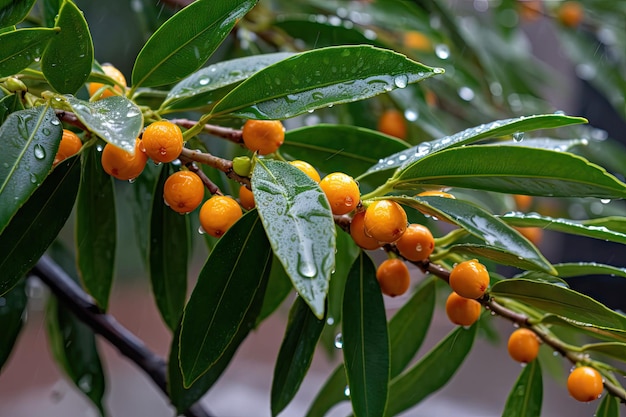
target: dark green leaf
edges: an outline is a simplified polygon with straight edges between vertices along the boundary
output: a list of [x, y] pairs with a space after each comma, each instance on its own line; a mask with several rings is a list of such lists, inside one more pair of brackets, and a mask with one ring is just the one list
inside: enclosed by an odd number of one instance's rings
[[297, 392], [310, 366], [317, 343], [326, 322], [317, 318], [302, 298], [297, 297], [290, 312], [286, 331], [276, 362], [271, 391], [271, 408], [273, 417], [278, 415], [290, 402]]
[[185, 302], [187, 287], [187, 268], [189, 253], [189, 233], [188, 216], [181, 215], [165, 205], [163, 201], [163, 187], [170, 174], [169, 166], [162, 169], [154, 194], [150, 220], [149, 260], [152, 289], [158, 308], [165, 323], [174, 332], [178, 326]]
[[0, 372], [8, 359], [24, 323], [25, 319], [25, 311], [27, 303], [27, 298], [25, 290], [25, 280], [23, 280], [9, 292], [0, 297], [0, 328], [2, 328], [2, 332], [0, 332]]
[[133, 89], [140, 86], [151, 87], [168, 84], [179, 81], [202, 66], [222, 42], [234, 26], [238, 19], [242, 17], [256, 4], [258, 0], [231, 0], [227, 2], [222, 2], [211, 0], [197, 0], [184, 8], [164, 23], [149, 39], [138, 54], [132, 73], [132, 79]]
[[114, 96], [92, 102], [83, 101], [70, 96], [64, 97], [78, 118], [89, 130], [108, 142], [123, 149], [132, 154], [134, 153], [136, 139], [143, 128], [143, 116], [141, 111], [132, 101], [120, 96]]
[[[577, 262], [573, 263], [554, 264], [558, 277], [566, 278], [589, 275], [603, 275], [618, 276], [626, 278], [626, 268], [617, 267], [593, 262]], [[536, 280], [540, 280], [544, 278], [542, 274], [534, 271], [528, 271], [516, 276], [515, 278], [520, 278]]]
[[41, 8], [42, 10], [43, 18], [45, 26], [49, 27], [53, 27], [55, 22], [55, 18], [59, 13], [63, 0], [43, 0]]
[[305, 18], [289, 17], [285, 18], [281, 15], [281, 19], [275, 22], [274, 25], [288, 33], [292, 37], [303, 41], [313, 48], [318, 48], [336, 45], [350, 45], [375, 44], [382, 45], [365, 36], [359, 26], [350, 27], [324, 22], [312, 21]]
[[80, 164], [78, 156], [61, 162], [16, 214], [0, 236], [0, 247], [8, 249], [0, 252], [0, 297], [12, 288], [26, 272], [32, 268], [63, 227], [72, 210], [77, 193], [80, 179]]
[[0, 141], [3, 145], [0, 155], [0, 233], [5, 229], [11, 219], [34, 191], [39, 187], [50, 171], [62, 134], [62, 128], [53, 110], [46, 106], [13, 112], [0, 127]]
[[272, 253], [263, 228], [255, 210], [245, 215], [222, 236], [210, 255], [198, 278], [198, 281], [184, 310], [182, 321], [179, 361], [183, 376], [184, 387], [187, 388], [218, 362], [228, 349], [242, 327], [249, 324], [247, 317], [259, 292], [264, 292], [271, 266]]
[[0, 53], [0, 77], [4, 77], [15, 74], [27, 67], [37, 59], [41, 57], [43, 51], [48, 42], [57, 32], [57, 30], [44, 28], [27, 28], [0, 34], [0, 44], [4, 45]]
[[345, 370], [343, 364], [340, 364], [330, 376], [313, 401], [305, 417], [324, 417], [330, 409], [340, 402], [349, 400], [349, 395], [347, 395], [347, 383]]
[[541, 415], [541, 410], [543, 394], [543, 384], [541, 370], [539, 361], [534, 360], [524, 367], [508, 397], [505, 406], [502, 417], [535, 417]]
[[363, 45], [331, 47], [316, 49], [295, 55], [259, 71], [235, 88], [214, 107], [212, 113], [216, 115], [228, 114], [240, 117], [259, 119], [285, 119], [313, 110], [331, 105], [356, 101], [367, 98], [415, 83], [443, 71], [425, 66], [409, 59], [405, 56], [391, 51]]
[[29, 13], [36, 1], [37, 0], [4, 0], [0, 6], [0, 28], [15, 25], [21, 22]]
[[132, 198], [129, 202], [130, 209], [132, 212], [133, 222], [138, 248], [140, 252], [143, 263], [147, 267], [149, 263], [148, 255], [149, 245], [150, 224], [151, 218], [145, 214], [151, 212], [152, 206], [152, 201], [160, 171], [159, 167], [148, 162], [140, 175], [136, 179], [131, 188]]
[[587, 145], [587, 140], [583, 139], [570, 139], [570, 140], [546, 138], [534, 138], [524, 139], [519, 133], [516, 139], [509, 141], [504, 141], [498, 142], [499, 145], [512, 146], [519, 146], [544, 149], [549, 150], [562, 152], [567, 151], [574, 147], [582, 145]]
[[602, 399], [594, 415], [596, 417], [620, 417], [620, 401], [618, 398], [611, 395], [605, 395]]
[[387, 406], [388, 388], [390, 375], [389, 342], [384, 304], [376, 276], [376, 267], [368, 255], [361, 252], [354, 263], [348, 277], [344, 294], [342, 335], [344, 360], [351, 401], [355, 416], [382, 416]]
[[293, 286], [284, 268], [278, 259], [274, 259], [269, 277], [268, 286], [262, 308], [260, 313], [259, 313], [257, 325], [261, 323], [266, 318], [270, 316], [282, 303], [293, 290]]
[[86, 81], [91, 71], [94, 55], [93, 45], [89, 28], [81, 10], [71, 1], [64, 1], [55, 22], [55, 26], [60, 27], [60, 31], [49, 43], [41, 59], [41, 67], [44, 75], [49, 83], [57, 92], [65, 94], [75, 94]]
[[589, 324], [553, 314], [546, 314], [541, 318], [540, 323], [548, 325], [563, 327], [569, 330], [576, 330], [577, 332], [586, 334], [587, 336], [602, 340], [611, 342], [616, 341], [626, 342], [626, 330], [612, 328], [605, 326], [589, 326]]
[[614, 358], [625, 363], [626, 359], [626, 343], [614, 342], [607, 342], [605, 343], [598, 343], [588, 344], [581, 346], [582, 351], [588, 353], [597, 353]]
[[476, 335], [477, 325], [474, 325], [468, 329], [459, 327], [451, 333], [407, 371], [392, 380], [389, 390], [389, 404], [385, 416], [393, 416], [417, 404], [431, 394], [443, 387], [452, 377], [460, 366], [471, 349]]
[[266, 159], [257, 159], [252, 176], [252, 188], [258, 211], [274, 253], [281, 262], [299, 294], [307, 303], [318, 318], [324, 317], [325, 301], [330, 278], [335, 262], [335, 225], [326, 197], [317, 184], [301, 171], [288, 163]]

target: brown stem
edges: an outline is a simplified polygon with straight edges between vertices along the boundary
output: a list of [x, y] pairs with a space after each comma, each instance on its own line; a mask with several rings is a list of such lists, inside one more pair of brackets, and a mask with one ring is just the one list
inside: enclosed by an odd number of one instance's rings
[[189, 160], [188, 161], [183, 158], [182, 157], [182, 161], [187, 168], [198, 175], [211, 194], [216, 195], [223, 195], [223, 194], [217, 185], [211, 181], [208, 177], [193, 161]]
[[198, 150], [193, 150], [184, 147], [179, 157], [184, 164], [187, 164], [192, 161], [207, 165], [217, 169], [225, 173], [227, 177], [249, 187], [250, 185], [250, 178], [248, 177], [241, 176], [234, 172], [232, 161], [217, 157], [209, 153], [204, 153]]
[[[206, 133], [208, 133], [214, 136], [223, 138], [237, 144], [243, 144], [242, 132], [241, 130], [209, 124], [205, 124], [202, 130]], [[192, 120], [186, 119], [172, 119], [169, 121], [187, 129], [191, 128], [196, 125], [197, 122]]]
[[82, 130], [88, 130], [86, 126], [80, 121], [74, 113], [63, 110], [55, 110], [56, 116], [63, 122], [76, 127]]

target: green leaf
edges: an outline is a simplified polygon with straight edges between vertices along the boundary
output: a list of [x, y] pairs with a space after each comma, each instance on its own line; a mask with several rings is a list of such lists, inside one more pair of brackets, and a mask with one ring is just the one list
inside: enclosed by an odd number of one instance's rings
[[179, 81], [202, 66], [227, 36], [238, 20], [254, 7], [258, 0], [231, 0], [227, 2], [217, 2], [213, 0], [197, 0], [178, 12], [168, 20], [151, 36], [138, 54], [132, 73], [132, 83], [135, 90], [138, 86], [149, 87], [164, 85]]
[[185, 389], [190, 386], [219, 361], [235, 338], [243, 325], [248, 323], [247, 316], [258, 293], [264, 293], [271, 266], [272, 253], [257, 212], [253, 210], [245, 215], [222, 236], [210, 255], [198, 278], [198, 281], [184, 310], [180, 338], [180, 351], [179, 358]]
[[[554, 264], [558, 277], [565, 278], [575, 277], [589, 275], [603, 275], [618, 276], [626, 278], [626, 268], [619, 267], [591, 262], [575, 262], [573, 263], [568, 263]], [[535, 280], [542, 280], [545, 278], [543, 274], [533, 271], [527, 271], [514, 277]]]
[[16, 74], [40, 58], [46, 45], [57, 32], [55, 29], [39, 28], [26, 28], [0, 34], [0, 44], [4, 45], [0, 53], [0, 77], [4, 77]]
[[48, 45], [41, 59], [41, 68], [46, 79], [57, 92], [64, 94], [74, 94], [83, 86], [90, 74], [93, 62], [94, 52], [90, 31], [82, 12], [72, 1], [64, 0], [54, 25], [61, 29]]
[[445, 137], [428, 142], [424, 142], [416, 146], [406, 150], [389, 156], [370, 168], [368, 172], [383, 170], [395, 169], [401, 166], [405, 167], [433, 153], [449, 148], [468, 144], [482, 139], [493, 138], [541, 129], [554, 128], [588, 122], [585, 118], [567, 116], [555, 114], [546, 114], [542, 115], [524, 116], [508, 119], [495, 121], [467, 129], [450, 136]]
[[606, 327], [621, 330], [626, 330], [626, 316], [618, 313], [589, 297], [567, 288], [546, 283], [522, 279], [502, 280], [493, 285], [490, 293], [495, 299], [502, 297], [520, 301], [549, 313], [555, 314], [582, 324], [593, 326]]
[[49, 27], [53, 27], [55, 22], [55, 18], [59, 13], [63, 0], [42, 0], [41, 9], [45, 26]]
[[238, 117], [260, 119], [284, 119], [296, 116], [313, 110], [331, 105], [351, 102], [367, 98], [415, 83], [443, 71], [425, 66], [393, 51], [363, 45], [320, 48], [298, 54], [268, 67], [253, 75], [234, 89], [213, 107], [213, 115], [229, 114]]
[[117, 96], [110, 97], [93, 102], [87, 102], [70, 96], [64, 97], [79, 120], [91, 131], [103, 139], [107, 142], [119, 147], [132, 154], [134, 154], [136, 139], [143, 128], [143, 116], [141, 110], [131, 101], [125, 97]]
[[516, 139], [509, 141], [504, 141], [496, 142], [500, 145], [511, 146], [519, 146], [544, 149], [561, 152], [569, 151], [573, 147], [589, 144], [586, 139], [572, 139], [568, 140], [548, 138], [537, 138], [523, 139], [519, 133]]
[[257, 326], [274, 312], [282, 303], [293, 290], [293, 286], [284, 268], [278, 259], [273, 260], [267, 288], [261, 311], [258, 316]]
[[340, 364], [330, 376], [311, 404], [306, 416], [307, 417], [324, 417], [330, 409], [340, 402], [348, 400], [347, 391], [347, 383], [345, 370], [343, 364]]
[[27, 298], [25, 290], [25, 280], [23, 280], [9, 292], [0, 297], [0, 326], [3, 330], [0, 334], [0, 372], [8, 359], [21, 330], [25, 320], [25, 311], [27, 304]]
[[74, 157], [61, 162], [23, 206], [0, 235], [0, 247], [8, 249], [0, 251], [0, 296], [9, 291], [34, 265], [55, 238], [64, 225], [72, 210], [78, 189], [80, 177], [80, 163], [78, 157]]
[[285, 141], [280, 148], [280, 154], [289, 159], [305, 160], [323, 172], [328, 173], [341, 171], [355, 177], [389, 153], [405, 149], [408, 145], [402, 141], [369, 129], [345, 125], [339, 125], [320, 124], [286, 131]]
[[541, 415], [541, 411], [543, 392], [542, 376], [539, 361], [534, 360], [524, 367], [508, 397], [505, 406], [502, 417], [535, 417]]
[[[36, 1], [37, 0], [4, 0], [0, 6], [0, 28], [15, 25], [23, 21], [29, 13]], [[5, 47], [6, 44], [2, 43]]]
[[605, 395], [602, 399], [594, 415], [596, 417], [620, 417], [620, 401], [618, 398], [611, 395]]
[[336, 45], [347, 45], [376, 44], [381, 45], [366, 36], [359, 27], [361, 26], [348, 27], [327, 22], [312, 21], [306, 18], [290, 17], [280, 16], [280, 20], [274, 21], [274, 26], [279, 28], [287, 33], [294, 38], [306, 42], [311, 48], [318, 48]]
[[154, 164], [148, 163], [140, 175], [138, 176], [133, 184], [131, 192], [132, 198], [129, 202], [137, 244], [144, 266], [148, 267], [149, 263], [148, 255], [150, 242], [149, 233], [150, 235], [150, 228], [151, 216], [146, 216], [146, 213], [151, 213], [152, 206], [152, 202], [157, 182], [159, 178], [160, 168]]
[[101, 159], [101, 152], [98, 152], [95, 146], [91, 146], [82, 153], [82, 170], [81, 181], [77, 200], [76, 221], [76, 239], [77, 263], [82, 282], [88, 293], [92, 295], [99, 307], [106, 311], [114, 277], [115, 251], [117, 235], [116, 222], [115, 196], [113, 179], [102, 170]]
[[224, 96], [229, 91], [224, 88], [243, 81], [258, 71], [274, 63], [291, 56], [291, 53], [279, 52], [280, 53], [265, 54], [246, 57], [220, 62], [200, 69], [174, 86], [167, 95], [160, 109], [173, 110], [184, 110], [205, 108]]
[[609, 342], [618, 341], [626, 342], [626, 330], [616, 329], [605, 326], [590, 326], [589, 324], [553, 314], [546, 314], [538, 322], [542, 324], [563, 327], [569, 330], [573, 330], [591, 337]]
[[485, 210], [471, 203], [461, 200], [434, 196], [429, 197], [401, 198], [393, 198], [398, 202], [415, 208], [434, 217], [446, 219], [453, 223], [458, 225], [485, 242], [495, 250], [491, 252], [492, 256], [498, 255], [501, 260], [511, 261], [510, 255], [514, 255], [524, 266], [554, 274], [555, 272], [551, 265], [532, 243], [517, 231], [505, 223], [499, 218], [492, 215]]
[[588, 353], [597, 353], [614, 358], [625, 363], [626, 359], [626, 343], [614, 342], [607, 342], [605, 343], [596, 343], [588, 344], [581, 346], [582, 351]]
[[336, 232], [333, 218], [326, 197], [317, 184], [301, 171], [288, 163], [266, 159], [257, 159], [252, 176], [252, 188], [258, 211], [274, 253], [281, 262], [299, 294], [307, 303], [318, 318], [324, 317], [325, 301], [331, 275], [335, 262]]
[[452, 377], [460, 366], [471, 349], [477, 332], [477, 325], [475, 324], [468, 329], [459, 327], [451, 333], [407, 371], [392, 380], [389, 389], [388, 409], [384, 416], [393, 416], [416, 405], [428, 396], [443, 387]]
[[290, 402], [297, 392], [310, 366], [317, 343], [326, 322], [317, 318], [302, 298], [297, 297], [291, 309], [286, 331], [276, 362], [271, 391], [271, 409], [273, 417], [278, 415]]
[[165, 166], [162, 170], [155, 190], [150, 218], [150, 229], [149, 252], [150, 278], [153, 292], [158, 308], [165, 323], [173, 332], [178, 327], [186, 299], [187, 283], [187, 268], [189, 253], [189, 225], [188, 216], [181, 215], [165, 205], [163, 201], [163, 187], [170, 174], [169, 166]]
[[404, 167], [395, 174], [388, 185], [396, 189], [419, 189], [423, 187], [455, 187], [485, 190], [506, 193], [544, 196], [575, 197], [626, 198], [626, 185], [610, 174], [603, 168], [573, 154], [542, 149], [513, 146], [488, 146], [468, 146], [444, 150], [430, 155]]
[[376, 267], [368, 255], [361, 252], [352, 267], [348, 276], [344, 295], [342, 332], [344, 361], [352, 405], [355, 416], [382, 416], [387, 406], [388, 390], [390, 374], [389, 349], [389, 341], [384, 304], [376, 276]]
[[53, 110], [46, 106], [13, 112], [0, 127], [0, 141], [3, 145], [0, 155], [0, 233], [7, 227], [8, 223], [18, 210], [45, 179], [51, 168], [62, 134], [61, 125]]

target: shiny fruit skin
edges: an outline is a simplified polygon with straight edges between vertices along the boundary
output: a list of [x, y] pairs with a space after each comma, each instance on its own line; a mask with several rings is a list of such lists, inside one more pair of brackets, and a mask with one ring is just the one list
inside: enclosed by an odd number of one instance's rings
[[73, 132], [64, 128], [63, 132], [61, 141], [60, 141], [58, 149], [53, 162], [53, 166], [56, 166], [60, 162], [78, 153], [82, 147], [82, 142], [78, 136]]
[[106, 144], [103, 150], [101, 162], [104, 170], [110, 175], [121, 180], [131, 180], [139, 176], [143, 170], [148, 159], [147, 155], [142, 150], [141, 140], [136, 139], [134, 155], [112, 144]]
[[405, 231], [407, 227], [407, 215], [401, 205], [391, 200], [376, 200], [369, 205], [366, 210], [364, 219], [365, 233], [380, 242], [387, 243], [392, 243], [399, 239]]
[[164, 120], [154, 122], [146, 127], [142, 136], [143, 145], [146, 153], [153, 161], [157, 162], [166, 163], [171, 162], [178, 158], [183, 148], [183, 137], [181, 129], [175, 124]]
[[589, 402], [598, 399], [603, 390], [603, 382], [601, 374], [594, 368], [587, 366], [581, 366], [574, 369], [569, 375], [567, 381], [567, 386], [569, 394], [575, 399], [582, 402]]
[[318, 184], [326, 196], [333, 214], [338, 215], [347, 214], [356, 208], [360, 200], [360, 191], [357, 184], [351, 176], [341, 172], [336, 172], [326, 175]]
[[255, 207], [255, 203], [254, 196], [251, 190], [250, 190], [245, 186], [241, 184], [239, 191], [239, 201], [242, 207], [247, 210], [251, 210]]
[[190, 171], [179, 171], [170, 175], [167, 179], [164, 185], [164, 189], [163, 193], [166, 204], [173, 210], [179, 213], [188, 213], [196, 209], [200, 204], [204, 197], [204, 184], [198, 175]]
[[404, 294], [409, 289], [410, 283], [410, 274], [405, 262], [398, 258], [392, 258], [382, 262], [377, 269], [376, 276], [383, 294], [393, 297]]
[[456, 293], [465, 298], [476, 299], [482, 297], [489, 285], [490, 278], [486, 267], [475, 259], [462, 262], [456, 265], [451, 272], [449, 282], [451, 287]]
[[365, 211], [359, 211], [353, 216], [350, 226], [350, 234], [355, 243], [360, 247], [367, 250], [372, 250], [380, 248], [381, 244], [375, 239], [365, 234], [364, 221]]
[[206, 233], [214, 237], [221, 237], [242, 215], [242, 211], [240, 206], [232, 197], [215, 195], [202, 205], [199, 215], [200, 224]]
[[319, 183], [321, 179], [319, 174], [315, 168], [312, 165], [305, 161], [299, 160], [295, 160], [288, 163], [299, 169], [312, 179], [315, 182]]
[[507, 343], [507, 350], [512, 359], [518, 362], [525, 363], [530, 363], [536, 358], [539, 352], [540, 343], [538, 338], [533, 331], [525, 328], [521, 328], [514, 331], [510, 336]]
[[435, 247], [435, 242], [432, 234], [428, 228], [420, 224], [410, 224], [400, 238], [394, 243], [402, 256], [407, 259], [413, 261], [422, 261], [428, 259]]
[[277, 151], [284, 141], [285, 133], [285, 129], [281, 122], [276, 120], [272, 121], [266, 120], [247, 120], [242, 128], [242, 138], [245, 145], [248, 149], [261, 155], [265, 155], [273, 153]]
[[480, 316], [481, 310], [481, 304], [477, 301], [473, 299], [469, 299], [462, 297], [453, 291], [448, 297], [446, 301], [445, 308], [448, 319], [454, 324], [462, 326], [470, 326], [476, 322]]

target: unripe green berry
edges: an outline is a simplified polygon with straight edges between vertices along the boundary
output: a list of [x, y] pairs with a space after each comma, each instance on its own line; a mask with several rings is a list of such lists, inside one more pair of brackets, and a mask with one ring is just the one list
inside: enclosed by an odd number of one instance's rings
[[251, 159], [246, 156], [241, 156], [233, 158], [233, 170], [237, 175], [245, 177], [249, 176], [251, 172]]
[[7, 89], [11, 92], [23, 91], [27, 91], [27, 87], [22, 81], [17, 78], [13, 77], [9, 77], [5, 82]]

